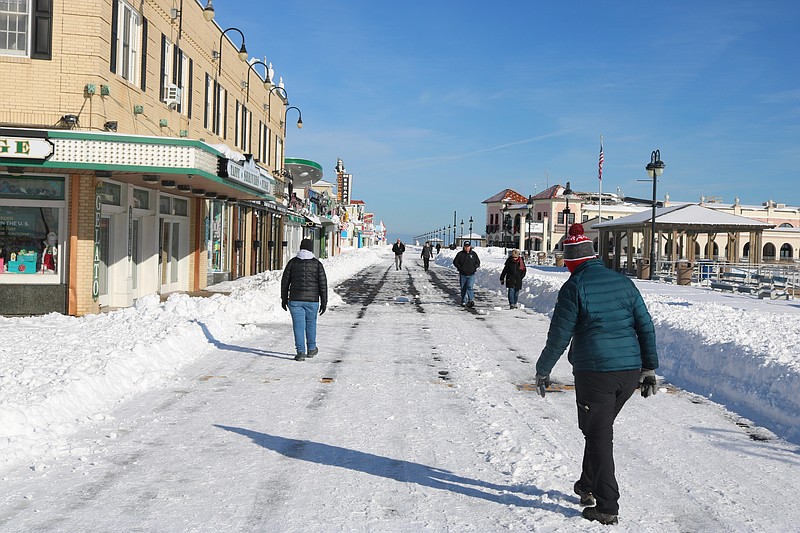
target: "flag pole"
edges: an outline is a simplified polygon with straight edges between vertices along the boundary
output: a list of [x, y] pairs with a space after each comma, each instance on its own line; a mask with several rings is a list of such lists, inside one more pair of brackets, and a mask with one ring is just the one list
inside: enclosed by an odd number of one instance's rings
[[599, 192], [598, 203], [598, 223], [602, 223], [602, 169], [604, 160], [603, 145], [603, 137], [601, 134], [600, 139], [600, 151], [598, 163]]

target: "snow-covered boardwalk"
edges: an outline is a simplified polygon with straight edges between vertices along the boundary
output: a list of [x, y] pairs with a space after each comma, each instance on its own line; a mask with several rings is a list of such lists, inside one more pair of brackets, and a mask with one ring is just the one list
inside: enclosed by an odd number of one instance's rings
[[[477, 288], [475, 312], [458, 307], [456, 275], [441, 261], [426, 274], [410, 252], [403, 271], [396, 271], [388, 256], [339, 283], [335, 302], [319, 322], [319, 356], [295, 363], [289, 320], [277, 313], [254, 318], [246, 336], [216, 334], [220, 323], [198, 318], [195, 326], [213, 347], [175, 372], [167, 382], [133, 396], [112, 412], [94, 418], [63, 439], [63, 453], [52, 452], [30, 464], [19, 460], [3, 471], [3, 492], [0, 502], [0, 531], [243, 531], [296, 532], [365, 531], [396, 532], [441, 531], [606, 531], [605, 527], [584, 521], [571, 487], [579, 472], [582, 448], [572, 391], [553, 392], [543, 400], [525, 387], [534, 378], [533, 364], [545, 341], [549, 317], [531, 310], [508, 310], [505, 298], [495, 291]], [[616, 425], [616, 458], [621, 490], [620, 531], [792, 531], [800, 521], [800, 448], [749, 424], [703, 397], [671, 389], [646, 400], [635, 394], [621, 414]], [[553, 371], [556, 382], [572, 382], [565, 356]]]

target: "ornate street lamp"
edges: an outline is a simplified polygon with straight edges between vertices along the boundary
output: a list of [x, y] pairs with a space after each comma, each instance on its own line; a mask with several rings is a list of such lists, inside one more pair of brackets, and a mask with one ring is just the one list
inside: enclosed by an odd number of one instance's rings
[[655, 280], [656, 253], [657, 240], [656, 237], [656, 218], [657, 182], [658, 176], [662, 175], [666, 164], [660, 158], [660, 150], [657, 149], [651, 153], [651, 160], [646, 166], [646, 170], [653, 183], [652, 200], [651, 227], [651, 232], [650, 263], [649, 280]]
[[473, 223], [473, 217], [471, 216], [469, 220], [469, 225], [470, 223], [469, 230], [469, 236], [470, 240], [472, 239]]
[[284, 138], [286, 135], [286, 122], [287, 124], [286, 117], [289, 110], [293, 109], [297, 110], [299, 115], [298, 120], [296, 124], [298, 129], [302, 129], [303, 125], [302, 116], [300, 109], [295, 106], [291, 106], [286, 108], [284, 116]]
[[508, 204], [505, 204], [502, 210], [503, 215], [502, 222], [502, 234], [504, 249], [504, 255], [507, 255], [507, 247], [506, 232], [510, 225], [510, 216], [508, 213]]
[[228, 31], [234, 31], [238, 32], [242, 39], [242, 44], [240, 48], [238, 53], [238, 57], [243, 61], [247, 61], [248, 57], [248, 53], [246, 49], [245, 43], [245, 39], [244, 35], [240, 29], [233, 27], [224, 30], [221, 34], [219, 44], [219, 50], [217, 53], [218, 66], [218, 70], [217, 77], [219, 77], [221, 73], [222, 55], [222, 42], [223, 38]]
[[[530, 252], [533, 248], [533, 240], [531, 234], [532, 211], [533, 207], [533, 200], [532, 195], [529, 195], [528, 200], [526, 203], [527, 213], [526, 217], [527, 225], [527, 238], [530, 243]], [[528, 243], [525, 243], [526, 249], [529, 253], [528, 247]]]
[[250, 81], [250, 73], [256, 65], [263, 65], [265, 68], [265, 79], [263, 80], [264, 88], [268, 91], [272, 84], [271, 80], [273, 73], [274, 75], [272, 67], [261, 61], [256, 61], [249, 64], [247, 76], [247, 88], [246, 99], [249, 103]]
[[[563, 196], [566, 200], [566, 206], [563, 211], [564, 215], [565, 233], [565, 240], [569, 235], [569, 214], [570, 216], [569, 201], [573, 196], [573, 192], [570, 186], [570, 182], [566, 182], [566, 187], [563, 193]], [[562, 251], [563, 249], [563, 243], [562, 245]]]

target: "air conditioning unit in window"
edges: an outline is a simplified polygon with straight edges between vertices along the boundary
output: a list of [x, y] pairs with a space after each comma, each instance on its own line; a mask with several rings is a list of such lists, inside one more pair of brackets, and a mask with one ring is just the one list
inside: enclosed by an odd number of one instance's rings
[[173, 108], [177, 107], [180, 102], [181, 96], [181, 90], [178, 86], [173, 84], [170, 84], [165, 87], [164, 91], [163, 100], [169, 107]]

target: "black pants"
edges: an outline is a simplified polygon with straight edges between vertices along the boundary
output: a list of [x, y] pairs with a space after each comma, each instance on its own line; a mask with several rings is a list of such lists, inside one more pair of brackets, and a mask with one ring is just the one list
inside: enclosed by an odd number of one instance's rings
[[578, 424], [585, 437], [585, 444], [581, 477], [579, 483], [584, 489], [592, 492], [597, 502], [597, 508], [600, 512], [617, 515], [619, 510], [619, 490], [615, 475], [615, 469], [613, 453], [613, 424], [616, 417], [637, 386], [640, 369], [614, 372], [575, 372], [576, 399], [578, 410]]
[[427, 271], [429, 267], [429, 263], [430, 259], [428, 258], [423, 257], [424, 270]]

